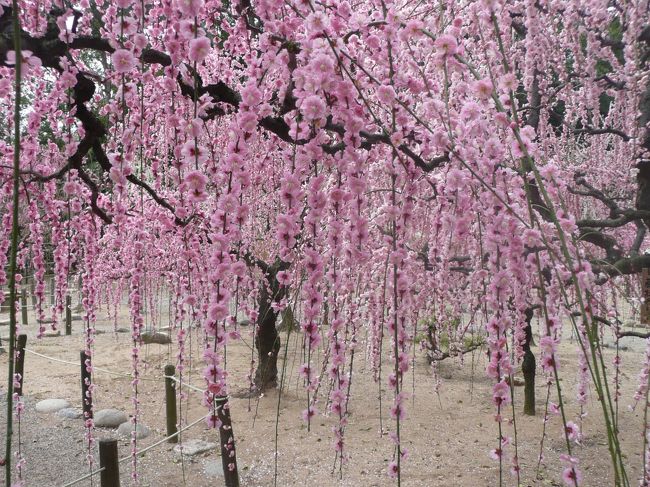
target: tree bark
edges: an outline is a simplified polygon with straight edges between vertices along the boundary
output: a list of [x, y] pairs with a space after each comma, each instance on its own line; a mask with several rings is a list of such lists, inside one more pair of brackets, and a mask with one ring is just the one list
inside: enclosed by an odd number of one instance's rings
[[[639, 152], [637, 156], [636, 167], [638, 168], [637, 179], [637, 191], [635, 205], [637, 210], [650, 210], [650, 81], [647, 82], [639, 103], [639, 117], [637, 122], [640, 132], [640, 137]], [[650, 25], [644, 29], [638, 41], [644, 41], [639, 45], [645, 52], [645, 61], [650, 57]], [[650, 228], [650, 219], [644, 219], [645, 226]]]
[[276, 329], [276, 324], [278, 313], [272, 307], [272, 298], [264, 282], [260, 286], [260, 291], [258, 301], [257, 333], [254, 341], [258, 351], [258, 365], [255, 376], [255, 385], [258, 391], [262, 391], [268, 388], [276, 387], [277, 383], [277, 358], [280, 347], [280, 338]]
[[526, 308], [526, 319], [527, 325], [525, 329], [525, 342], [523, 346], [524, 354], [522, 365], [522, 371], [524, 378], [524, 414], [534, 416], [535, 414], [535, 376], [536, 364], [535, 357], [530, 348], [532, 343], [532, 332], [531, 323], [533, 315], [533, 308]]
[[264, 279], [260, 284], [258, 303], [257, 332], [255, 338], [255, 344], [258, 351], [258, 365], [255, 375], [254, 383], [257, 391], [260, 392], [277, 386], [277, 379], [278, 373], [277, 360], [280, 348], [281, 342], [276, 326], [279, 312], [273, 308], [272, 303], [281, 301], [285, 294], [285, 289], [278, 283], [277, 276], [278, 271], [287, 269], [288, 265], [277, 258], [273, 265], [264, 267]]

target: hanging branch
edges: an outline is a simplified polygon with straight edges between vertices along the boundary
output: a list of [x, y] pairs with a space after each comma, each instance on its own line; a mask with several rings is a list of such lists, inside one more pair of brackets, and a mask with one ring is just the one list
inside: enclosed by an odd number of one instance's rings
[[[12, 210], [11, 244], [9, 255], [9, 266], [8, 270], [9, 276], [9, 346], [7, 386], [6, 435], [4, 466], [5, 466], [5, 486], [11, 486], [12, 456], [13, 414], [14, 377], [17, 321], [16, 316], [16, 307], [17, 295], [16, 290], [17, 256], [19, 229], [19, 196], [20, 174], [20, 155], [21, 87], [22, 57], [21, 40], [20, 36], [14, 36], [15, 64], [14, 128]], [[14, 31], [20, 31], [20, 21], [17, 0], [13, 0], [13, 8], [12, 23]]]

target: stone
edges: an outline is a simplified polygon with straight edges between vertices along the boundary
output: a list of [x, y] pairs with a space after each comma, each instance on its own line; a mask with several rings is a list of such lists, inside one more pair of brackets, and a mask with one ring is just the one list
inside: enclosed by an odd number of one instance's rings
[[[193, 440], [185, 441], [182, 446], [182, 454], [188, 456], [193, 456], [213, 450], [217, 448], [217, 444], [198, 439]], [[181, 445], [176, 445], [173, 450], [177, 453], [181, 453]]]
[[8, 302], [10, 298], [10, 294], [9, 291], [5, 291], [4, 294], [4, 298], [1, 305], [0, 306], [0, 312], [4, 313], [5, 312], [9, 312], [9, 309]]
[[[523, 387], [525, 384], [524, 380], [519, 377], [516, 377], [516, 375], [513, 379], [514, 386], [517, 387]], [[510, 384], [510, 378], [508, 375], [505, 379], [505, 381], [509, 386]]]
[[292, 331], [296, 330], [297, 324], [291, 307], [287, 307], [282, 313], [282, 318], [280, 323], [278, 327], [278, 331]]
[[[117, 430], [118, 435], [121, 436], [130, 438], [132, 433], [134, 430], [134, 424], [130, 420], [121, 424], [120, 424]], [[141, 439], [145, 438], [149, 436], [151, 432], [149, 428], [145, 425], [138, 422], [138, 423], [135, 429], [136, 431], [136, 438]]]
[[94, 426], [101, 427], [116, 428], [128, 420], [128, 418], [125, 413], [116, 409], [104, 409], [98, 411], [94, 413]]
[[0, 326], [9, 326], [10, 322], [8, 319], [6, 320], [0, 320]]
[[51, 318], [47, 318], [43, 320], [38, 320], [36, 321], [40, 324], [49, 324], [53, 323], [53, 320]]
[[36, 412], [47, 413], [53, 413], [65, 408], [70, 408], [70, 404], [67, 400], [61, 399], [47, 399], [38, 402], [35, 406]]
[[144, 344], [153, 344], [151, 343], [160, 344], [167, 344], [171, 343], [171, 339], [170, 335], [164, 333], [156, 332], [146, 332], [141, 335]]
[[57, 330], [47, 329], [43, 334], [44, 337], [57, 337], [61, 335], [61, 332], [58, 328]]
[[249, 326], [251, 325], [251, 321], [248, 319], [244, 319], [238, 322], [239, 327], [240, 326]]
[[211, 477], [216, 477], [220, 478], [224, 477], [224, 473], [221, 459], [216, 460], [209, 460], [204, 463], [204, 472], [206, 476]]
[[59, 416], [66, 419], [79, 419], [83, 417], [83, 413], [82, 409], [76, 408], [63, 408], [58, 411], [57, 414]]

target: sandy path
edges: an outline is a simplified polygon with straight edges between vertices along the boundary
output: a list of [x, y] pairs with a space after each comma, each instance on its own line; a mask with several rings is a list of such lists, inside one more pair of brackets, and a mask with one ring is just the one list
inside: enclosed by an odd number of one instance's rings
[[[491, 399], [491, 384], [484, 375], [485, 357], [477, 352], [473, 371], [469, 354], [462, 366], [457, 359], [445, 360], [439, 371], [444, 380], [439, 400], [435, 394], [430, 370], [423, 356], [417, 356], [415, 373], [409, 372], [408, 389], [414, 380], [417, 395], [408, 401], [407, 418], [403, 425], [403, 442], [411, 454], [403, 467], [404, 486], [498, 486], [498, 463], [489, 458], [488, 451], [496, 446], [497, 431]], [[279, 486], [387, 486], [395, 484], [384, 473], [392, 456], [392, 445], [387, 436], [379, 437], [378, 387], [360, 353], [355, 361], [351, 413], [346, 433], [347, 449], [351, 459], [343, 470], [343, 480], [331, 474], [334, 458], [331, 429], [335, 420], [318, 415], [309, 433], [299, 415], [306, 405], [306, 395], [297, 381], [297, 368], [300, 362], [294, 334], [289, 341], [287, 386], [281, 400], [279, 431]], [[34, 412], [33, 405], [43, 398], [63, 398], [80, 406], [78, 366], [56, 363], [28, 353], [25, 374], [26, 411], [21, 427], [22, 448], [27, 462], [25, 477], [29, 486], [59, 486], [88, 472], [82, 422]], [[243, 399], [232, 398], [233, 425], [238, 445], [238, 458], [243, 486], [272, 486], [277, 391], [271, 391], [258, 401]], [[517, 416], [519, 456], [522, 467], [522, 486], [559, 485], [560, 454], [565, 452], [560, 420], [556, 417], [549, 422], [542, 478], [535, 479], [546, 387], [541, 376], [537, 380], [538, 417]], [[164, 443], [137, 460], [141, 486], [179, 486], [184, 484], [195, 487], [223, 485], [219, 477], [206, 477], [204, 463], [219, 460], [216, 452], [183, 461]], [[152, 435], [139, 443], [143, 448], [165, 437], [163, 366], [173, 361], [174, 350], [168, 345], [147, 345], [142, 355], [144, 375], [148, 378], [138, 387], [142, 410], [141, 421], [152, 429]], [[620, 409], [620, 430], [631, 477], [635, 480], [641, 468], [641, 436], [642, 410], [628, 411], [643, 355], [636, 346], [622, 353], [625, 379]], [[599, 404], [590, 399], [584, 423], [584, 444], [574, 447], [588, 487], [613, 486]], [[95, 365], [123, 373], [130, 373], [130, 334], [112, 334], [112, 322], [99, 320], [98, 329], [108, 332], [97, 336]], [[130, 379], [97, 372], [96, 409], [113, 407], [132, 412]], [[27, 348], [42, 354], [77, 363], [83, 341], [80, 322], [74, 322], [74, 335], [37, 340], [30, 336]], [[575, 420], [579, 410], [575, 398], [577, 360], [571, 344], [563, 345], [560, 352], [562, 385], [570, 418]], [[251, 348], [239, 341], [228, 347], [228, 369], [233, 390], [245, 387]], [[182, 406], [186, 425], [205, 414], [199, 393], [189, 392]], [[217, 441], [216, 433], [199, 424], [183, 434], [183, 438]], [[384, 428], [394, 427], [386, 414], [390, 401], [389, 393], [384, 393]], [[121, 469], [123, 486], [131, 485], [129, 461]], [[130, 450], [128, 439], [119, 441], [120, 456], [128, 455]], [[197, 363], [190, 377], [198, 386], [201, 363]], [[0, 377], [6, 377], [6, 354], [0, 357]], [[113, 436], [113, 431], [96, 429], [96, 438]], [[4, 437], [4, 406], [0, 411], [0, 434]], [[505, 485], [517, 485], [508, 472], [506, 462]], [[196, 355], [198, 341], [194, 332], [191, 352]], [[125, 308], [119, 326], [129, 326]], [[79, 486], [100, 485], [97, 480], [81, 482]], [[512, 425], [504, 426], [508, 435], [512, 435]], [[251, 342], [247, 329], [243, 334], [246, 342]], [[523, 388], [515, 389], [521, 400]], [[32, 324], [27, 331], [31, 335], [35, 328]], [[606, 359], [611, 363], [611, 349]], [[0, 333], [6, 335], [6, 326]]]

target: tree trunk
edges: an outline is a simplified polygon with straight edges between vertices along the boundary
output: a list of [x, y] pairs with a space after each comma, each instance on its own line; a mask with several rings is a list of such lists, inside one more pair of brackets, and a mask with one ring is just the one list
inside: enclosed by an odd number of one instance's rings
[[[637, 191], [635, 205], [637, 210], [650, 210], [650, 81], [648, 81], [641, 95], [639, 105], [639, 116], [637, 123], [640, 130], [640, 145], [637, 157], [636, 166], [638, 170], [637, 177]], [[646, 56], [650, 49], [650, 26], [646, 26], [643, 31], [640, 39], [644, 40], [646, 44]], [[650, 230], [650, 219], [646, 218], [642, 220]]]
[[522, 365], [522, 370], [524, 378], [524, 414], [535, 416], [535, 376], [536, 364], [535, 357], [530, 348], [532, 343], [532, 332], [531, 323], [533, 315], [533, 309], [529, 307], [526, 311], [526, 319], [527, 325], [525, 329], [525, 342], [523, 346], [524, 354]]
[[258, 392], [277, 386], [277, 360], [281, 342], [276, 328], [276, 324], [279, 312], [272, 308], [272, 303], [281, 299], [278, 293], [283, 293], [276, 278], [277, 271], [270, 270], [266, 275], [266, 282], [261, 282], [258, 303], [257, 333], [254, 341], [258, 351], [258, 366], [255, 375], [254, 383]]

